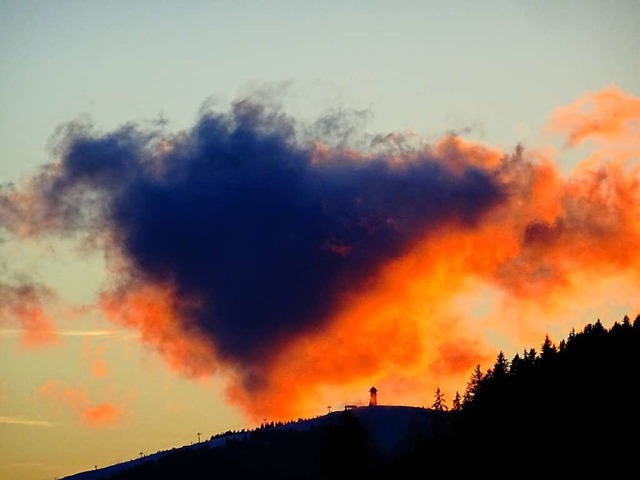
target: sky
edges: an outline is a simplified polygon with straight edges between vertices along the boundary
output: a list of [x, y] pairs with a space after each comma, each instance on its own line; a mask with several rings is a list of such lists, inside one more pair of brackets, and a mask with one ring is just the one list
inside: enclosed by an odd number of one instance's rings
[[463, 392], [476, 364], [488, 369], [501, 349], [509, 358], [550, 338], [555, 342], [599, 319], [606, 325], [640, 313], [640, 61], [637, 32], [640, 4], [632, 1], [486, 1], [243, 2], [233, 1], [148, 2], [0, 1], [0, 285], [0, 476], [5, 479], [46, 480], [192, 442], [219, 432], [255, 427], [262, 422], [312, 417], [349, 404], [367, 404], [370, 386], [377, 386], [379, 404], [430, 406], [437, 387], [450, 399]]

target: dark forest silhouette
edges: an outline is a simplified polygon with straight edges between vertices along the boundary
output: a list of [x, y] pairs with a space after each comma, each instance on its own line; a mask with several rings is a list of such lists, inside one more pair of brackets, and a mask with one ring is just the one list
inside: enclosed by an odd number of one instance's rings
[[112, 480], [179, 479], [199, 477], [245, 479], [380, 479], [431, 478], [434, 474], [451, 476], [489, 474], [497, 478], [557, 477], [602, 473], [608, 478], [617, 478], [637, 470], [638, 441], [640, 410], [637, 389], [640, 379], [640, 318], [639, 314], [632, 323], [628, 315], [608, 329], [598, 320], [578, 333], [574, 330], [556, 346], [546, 335], [539, 348], [525, 349], [509, 361], [500, 350], [493, 366], [484, 372], [476, 365], [463, 395], [456, 391], [449, 409], [444, 392], [437, 388], [432, 406], [433, 424], [409, 453], [381, 459], [368, 434], [350, 410], [339, 412], [339, 422], [318, 425], [306, 431], [285, 430], [263, 425], [242, 439], [229, 438], [224, 446], [212, 448], [206, 445], [172, 452], [156, 460], [145, 462], [111, 476]]
[[388, 465], [379, 475], [396, 478], [415, 478], [414, 471], [435, 471], [462, 474], [486, 473], [502, 478], [542, 476], [556, 478], [563, 474], [573, 479], [576, 474], [604, 474], [606, 478], [622, 478], [637, 470], [639, 449], [640, 405], [638, 394], [640, 379], [640, 314], [632, 324], [628, 316], [606, 329], [599, 319], [593, 324], [587, 324], [581, 332], [571, 331], [567, 339], [555, 346], [546, 335], [539, 349], [526, 349], [508, 361], [502, 351], [498, 354], [494, 365], [483, 373], [478, 364], [472, 373], [461, 401], [457, 391], [452, 409], [447, 416], [450, 426], [436, 437], [425, 442], [411, 454]]

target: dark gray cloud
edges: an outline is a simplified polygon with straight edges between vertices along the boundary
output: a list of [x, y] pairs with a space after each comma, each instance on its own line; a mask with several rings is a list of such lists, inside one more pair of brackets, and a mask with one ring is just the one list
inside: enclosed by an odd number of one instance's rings
[[[312, 143], [300, 141], [296, 123], [281, 112], [246, 99], [235, 103], [228, 112], [204, 111], [192, 129], [173, 135], [129, 125], [108, 133], [97, 133], [87, 128], [68, 128], [58, 141], [60, 163], [48, 166], [44, 173], [32, 181], [38, 210], [19, 211], [12, 191], [4, 191], [1, 218], [7, 228], [29, 213], [40, 227], [32, 226], [32, 232], [108, 231], [120, 252], [130, 263], [130, 277], [142, 282], [171, 283], [184, 298], [197, 298], [199, 302], [179, 312], [183, 321], [208, 337], [220, 355], [231, 361], [248, 365], [265, 358], [292, 335], [322, 327], [345, 292], [366, 288], [382, 264], [404, 253], [416, 241], [449, 220], [470, 224], [500, 199], [502, 192], [490, 174], [472, 166], [452, 171], [442, 159], [430, 157], [426, 150], [399, 158], [384, 154], [354, 154], [343, 149], [324, 152], [320, 161]], [[319, 122], [322, 131], [327, 132], [327, 122]], [[335, 117], [328, 119], [334, 125], [339, 125]]]

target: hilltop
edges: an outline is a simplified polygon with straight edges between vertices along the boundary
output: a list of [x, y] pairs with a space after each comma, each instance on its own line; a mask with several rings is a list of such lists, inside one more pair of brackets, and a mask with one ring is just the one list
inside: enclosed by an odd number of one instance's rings
[[[280, 465], [281, 461], [289, 465], [292, 473], [303, 467], [321, 471], [322, 465], [340, 459], [340, 463], [357, 456], [368, 464], [374, 458], [384, 461], [413, 452], [419, 443], [434, 435], [441, 422], [441, 413], [426, 408], [407, 406], [379, 405], [357, 407], [329, 413], [318, 417], [272, 426], [263, 426], [254, 430], [214, 435], [208, 440], [192, 445], [171, 449], [121, 463], [64, 477], [64, 480], [89, 480], [159, 478], [153, 470], [161, 470], [168, 476], [167, 466], [194, 465], [194, 459], [205, 464], [212, 463], [211, 468], [218, 472], [236, 470], [234, 479], [248, 465], [242, 465], [242, 460], [255, 464], [259, 463], [266, 469], [266, 462], [277, 463], [282, 471], [278, 474], [278, 478], [288, 478], [287, 468]], [[262, 457], [267, 451], [269, 456], [262, 462], [257, 462], [257, 457]], [[297, 459], [292, 448], [292, 443], [299, 449]], [[290, 458], [284, 460], [279, 457], [280, 453]], [[314, 478], [312, 473], [307, 473], [305, 478]]]

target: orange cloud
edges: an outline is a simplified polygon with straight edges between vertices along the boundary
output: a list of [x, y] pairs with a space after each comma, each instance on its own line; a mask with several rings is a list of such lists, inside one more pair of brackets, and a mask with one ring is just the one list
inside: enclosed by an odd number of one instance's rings
[[[640, 167], [637, 163], [640, 99], [613, 87], [587, 95], [553, 113], [549, 127], [567, 136], [567, 145], [580, 145], [590, 139], [591, 152], [568, 176], [560, 173], [554, 153], [517, 147], [512, 153], [449, 135], [429, 147], [409, 148], [412, 140], [399, 135], [381, 138], [377, 149], [391, 148], [394, 165], [427, 155], [449, 171], [489, 178], [499, 187], [498, 199], [470, 221], [455, 214], [417, 231], [421, 238], [411, 238], [395, 257], [387, 257], [362, 284], [346, 286], [315, 327], [288, 331], [284, 337], [265, 339], [264, 358], [223, 355], [215, 348], [217, 323], [200, 326], [187, 313], [200, 307], [199, 298], [186, 298], [183, 287], [147, 279], [173, 277], [142, 274], [128, 264], [119, 242], [106, 242], [110, 272], [117, 287], [102, 293], [98, 307], [109, 320], [137, 331], [142, 341], [161, 352], [170, 368], [195, 379], [218, 374], [227, 380], [229, 401], [240, 407], [252, 421], [286, 419], [317, 414], [329, 405], [366, 404], [370, 386], [378, 387], [380, 404], [430, 405], [437, 387], [451, 399], [456, 391], [462, 393], [476, 364], [488, 369], [500, 349], [509, 356], [540, 343], [549, 331], [567, 335], [570, 326], [622, 310], [631, 315], [640, 310]], [[83, 422], [99, 426], [119, 420], [123, 410], [111, 403], [92, 404], [83, 389], [63, 388], [56, 382], [41, 386], [41, 394], [71, 408]], [[346, 159], [365, 163], [375, 156], [348, 148], [336, 155], [329, 146], [318, 143], [313, 152], [314, 165], [321, 166]], [[329, 241], [322, 247], [345, 259], [353, 253], [350, 244]], [[446, 201], [456, 205], [456, 195], [446, 190]], [[94, 375], [105, 371], [97, 362], [93, 362]], [[392, 212], [383, 221], [393, 223]]]
[[83, 387], [65, 387], [57, 380], [51, 380], [39, 386], [37, 390], [38, 394], [49, 401], [56, 408], [64, 407], [70, 409], [83, 425], [91, 427], [110, 427], [118, 424], [122, 421], [126, 411], [123, 405], [117, 405], [111, 402], [105, 402], [97, 404], [91, 402], [86, 391]]
[[96, 358], [93, 362], [91, 367], [91, 371], [93, 376], [98, 378], [102, 378], [107, 377], [109, 372], [108, 367], [106, 361], [102, 358]]
[[82, 421], [86, 424], [95, 427], [111, 426], [118, 423], [123, 413], [121, 408], [112, 403], [102, 403], [97, 405], [85, 408], [82, 412]]
[[505, 156], [505, 153], [496, 148], [468, 141], [457, 135], [451, 135], [443, 138], [436, 142], [433, 148], [433, 152], [437, 157], [445, 159], [447, 166], [460, 169], [473, 165], [482, 168], [492, 169], [498, 166]]
[[60, 336], [53, 321], [41, 305], [45, 302], [51, 302], [54, 298], [53, 292], [42, 286], [31, 284], [12, 285], [6, 284], [0, 284], [0, 321], [9, 323], [16, 322], [21, 326], [20, 346], [26, 348], [32, 348], [55, 345], [60, 343]]
[[183, 324], [178, 312], [179, 305], [185, 301], [177, 297], [171, 287], [154, 285], [131, 285], [125, 290], [105, 292], [101, 295], [99, 306], [104, 315], [111, 321], [139, 331], [143, 342], [153, 345], [166, 359], [171, 369], [195, 378], [209, 375], [215, 372], [219, 365], [212, 345], [197, 330], [194, 326], [189, 327]]
[[567, 145], [576, 146], [589, 139], [618, 141], [622, 139], [632, 138], [637, 142], [640, 138], [640, 99], [624, 92], [614, 85], [600, 91], [587, 93], [568, 106], [559, 108], [552, 114], [549, 129], [567, 135]]
[[105, 345], [99, 345], [94, 347], [89, 339], [84, 339], [82, 346], [82, 357], [83, 361], [89, 363], [92, 376], [99, 378], [104, 378], [108, 376], [109, 370], [107, 363], [104, 358], [104, 353], [106, 349]]

